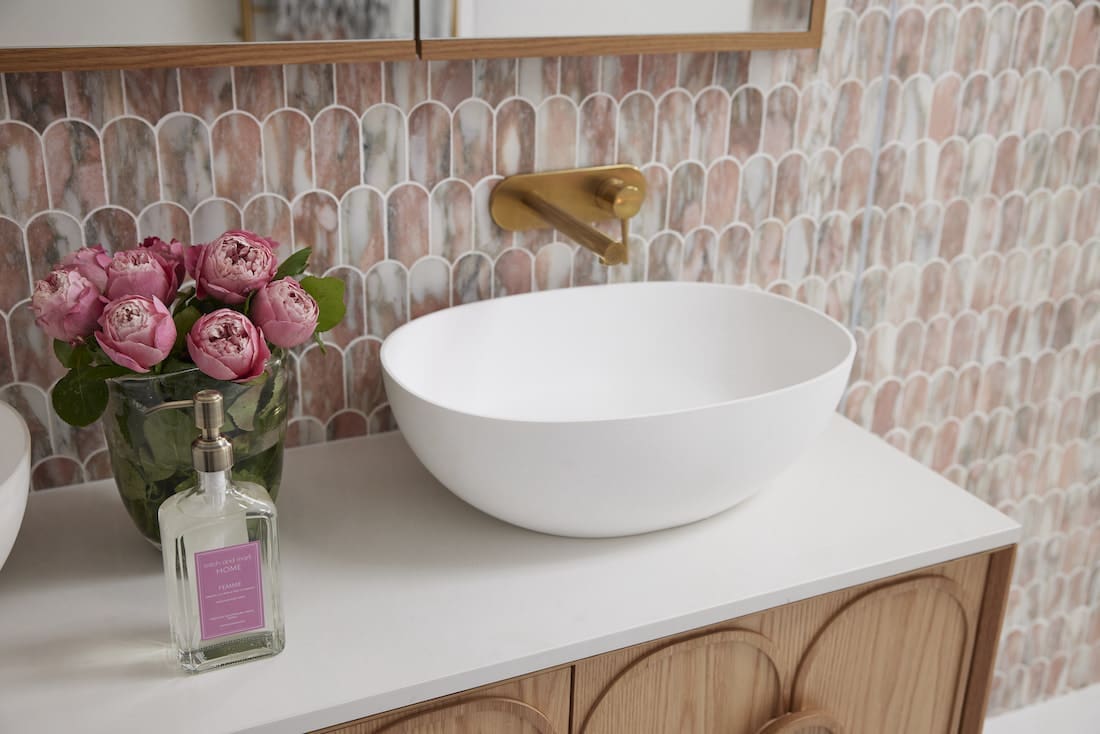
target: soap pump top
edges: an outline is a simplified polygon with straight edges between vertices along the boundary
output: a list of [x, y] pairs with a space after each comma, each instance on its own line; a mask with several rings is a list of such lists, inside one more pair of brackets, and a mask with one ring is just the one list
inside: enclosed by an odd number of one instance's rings
[[149, 412], [171, 409], [194, 408], [195, 425], [200, 429], [200, 435], [192, 444], [192, 457], [195, 471], [209, 473], [229, 470], [233, 464], [233, 445], [221, 432], [221, 428], [224, 423], [224, 401], [220, 392], [212, 389], [205, 389], [195, 393], [193, 400], [185, 400], [165, 402], [153, 408]]

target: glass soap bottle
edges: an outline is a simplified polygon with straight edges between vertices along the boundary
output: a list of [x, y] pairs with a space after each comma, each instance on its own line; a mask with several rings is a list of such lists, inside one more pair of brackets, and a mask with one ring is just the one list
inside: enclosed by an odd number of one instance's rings
[[223, 397], [217, 390], [202, 390], [190, 401], [174, 401], [157, 406], [154, 410], [193, 407], [200, 435], [191, 446], [197, 484], [169, 497], [158, 510], [170, 610], [171, 631], [181, 667], [190, 672], [199, 672], [279, 653], [285, 645], [282, 609], [275, 505], [265, 488], [253, 483], [232, 481], [233, 450], [231, 442], [220, 433], [224, 420]]

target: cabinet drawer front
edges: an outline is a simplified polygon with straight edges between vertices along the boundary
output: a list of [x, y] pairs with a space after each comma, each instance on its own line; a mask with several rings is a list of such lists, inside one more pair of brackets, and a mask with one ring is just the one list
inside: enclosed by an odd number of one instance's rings
[[567, 667], [544, 672], [506, 682], [461, 693], [329, 728], [313, 734], [568, 734], [571, 670]]
[[[949, 734], [957, 732], [989, 559], [983, 554], [899, 577], [817, 597], [685, 634], [583, 660], [576, 664], [574, 695], [574, 734], [751, 734], [776, 731], [794, 734], [885, 734]], [[816, 712], [831, 725], [800, 724], [790, 713]]]

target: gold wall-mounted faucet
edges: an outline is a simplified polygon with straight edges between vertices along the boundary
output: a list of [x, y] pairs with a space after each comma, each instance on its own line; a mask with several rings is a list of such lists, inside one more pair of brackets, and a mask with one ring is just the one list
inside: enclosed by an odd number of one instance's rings
[[[500, 182], [493, 191], [490, 200], [490, 213], [497, 225], [507, 230], [522, 231], [552, 227], [567, 235], [600, 257], [602, 263], [609, 266], [628, 263], [629, 221], [639, 210], [645, 198], [645, 178], [638, 168], [626, 164], [510, 176]], [[616, 241], [587, 223], [609, 218], [609, 214], [621, 221], [621, 239]]]

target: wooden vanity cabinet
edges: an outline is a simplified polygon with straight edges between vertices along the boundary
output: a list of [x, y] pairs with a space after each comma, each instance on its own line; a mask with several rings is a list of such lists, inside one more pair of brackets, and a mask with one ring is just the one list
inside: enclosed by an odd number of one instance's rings
[[700, 629], [581, 660], [571, 665], [326, 730], [330, 734], [776, 734], [978, 734], [981, 730], [1015, 549], [1007, 548], [793, 603]]

